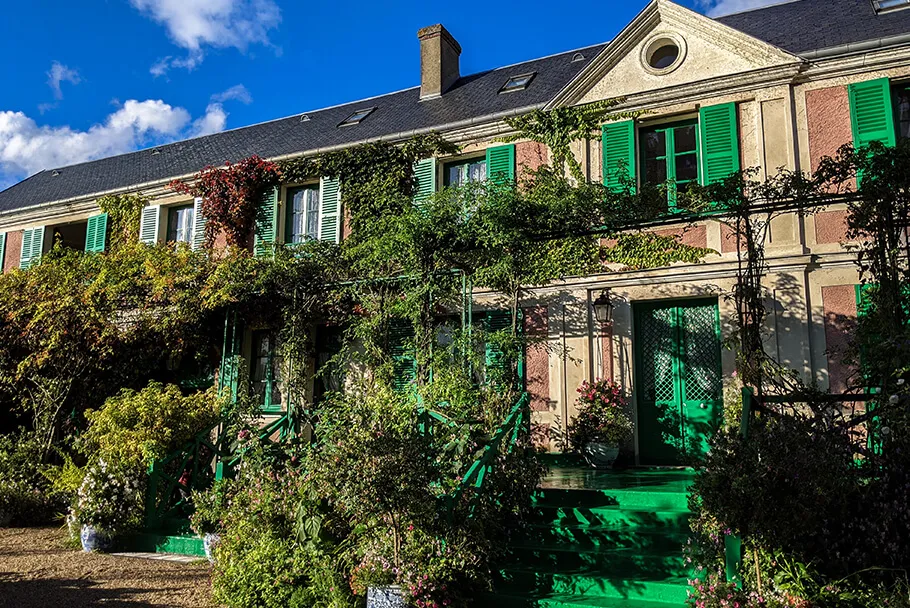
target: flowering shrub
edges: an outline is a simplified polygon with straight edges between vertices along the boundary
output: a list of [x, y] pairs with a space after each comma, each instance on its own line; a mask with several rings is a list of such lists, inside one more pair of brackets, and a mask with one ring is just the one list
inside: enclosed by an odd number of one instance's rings
[[735, 584], [724, 581], [722, 576], [712, 573], [704, 580], [690, 580], [692, 590], [686, 604], [691, 608], [762, 608], [768, 606], [763, 598], [756, 592], [746, 592], [737, 588]]
[[138, 476], [123, 469], [118, 469], [102, 460], [88, 467], [83, 482], [78, 491], [72, 514], [79, 523], [91, 526], [110, 535], [116, 535], [138, 528], [141, 523], [141, 516], [143, 512], [144, 488]]
[[259, 205], [266, 193], [279, 183], [281, 176], [278, 166], [255, 155], [234, 164], [228, 163], [223, 167], [207, 167], [195, 176], [191, 185], [176, 180], [169, 185], [175, 191], [203, 198], [202, 211], [206, 219], [204, 245], [211, 248], [218, 232], [224, 232], [228, 245], [244, 247], [252, 233]]
[[631, 437], [633, 429], [631, 419], [625, 410], [626, 402], [620, 386], [611, 379], [597, 379], [593, 382], [584, 381], [577, 390], [579, 394], [577, 401], [579, 413], [570, 423], [570, 442], [575, 451], [582, 451], [588, 443], [597, 442], [612, 444], [619, 444]]

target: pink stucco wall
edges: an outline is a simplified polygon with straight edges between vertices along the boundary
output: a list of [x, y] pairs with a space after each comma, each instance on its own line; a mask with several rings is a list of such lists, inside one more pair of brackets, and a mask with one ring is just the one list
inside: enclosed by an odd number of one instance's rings
[[684, 228], [669, 229], [661, 230], [654, 230], [655, 234], [662, 236], [679, 236], [679, 242], [685, 245], [702, 248], [707, 248], [707, 229], [705, 225], [698, 225]]
[[22, 243], [23, 231], [6, 232], [6, 240], [4, 258], [2, 261], [2, 272], [9, 272], [19, 267]]
[[846, 390], [851, 379], [857, 371], [855, 367], [844, 363], [843, 358], [850, 346], [856, 328], [857, 316], [856, 296], [855, 285], [840, 285], [834, 286], [822, 287], [822, 294], [826, 343], [826, 355], [828, 364], [829, 384], [831, 393], [841, 393]]
[[827, 156], [834, 156], [841, 146], [852, 141], [852, 131], [848, 92], [845, 85], [806, 91], [807, 122], [810, 158], [812, 171], [816, 170], [822, 157]]
[[535, 142], [521, 142], [515, 144], [516, 176], [521, 178], [524, 173], [529, 170], [534, 170], [548, 162], [548, 151], [545, 145]]
[[536, 411], [547, 411], [549, 407], [550, 392], [549, 379], [549, 354], [545, 343], [541, 341], [546, 339], [548, 332], [548, 310], [546, 305], [535, 306], [523, 308], [524, 318], [524, 330], [527, 336], [531, 339], [531, 343], [526, 354], [525, 367], [527, 389], [531, 398], [531, 410]]
[[819, 244], [834, 244], [848, 241], [847, 232], [847, 210], [833, 210], [835, 211], [820, 212], [815, 217], [816, 242]]

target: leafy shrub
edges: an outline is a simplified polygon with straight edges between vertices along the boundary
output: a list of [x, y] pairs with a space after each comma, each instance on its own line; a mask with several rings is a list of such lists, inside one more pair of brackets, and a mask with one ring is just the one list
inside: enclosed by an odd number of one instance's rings
[[126, 468], [145, 467], [191, 440], [196, 434], [212, 426], [217, 421], [221, 403], [216, 388], [184, 396], [176, 385], [165, 385], [153, 381], [146, 387], [139, 391], [124, 389], [117, 396], [109, 398], [100, 410], [85, 412], [90, 425], [82, 440], [82, 450], [94, 460], [103, 460], [110, 464]]
[[217, 532], [220, 528], [222, 519], [229, 502], [230, 480], [222, 479], [216, 481], [208, 490], [194, 490], [191, 495], [194, 510], [190, 518], [190, 525], [192, 530], [200, 535]]
[[631, 437], [633, 429], [631, 419], [625, 410], [626, 404], [621, 387], [612, 380], [606, 379], [598, 379], [593, 382], [584, 381], [578, 389], [578, 414], [570, 424], [570, 441], [574, 450], [580, 452], [588, 443], [597, 442], [617, 445]]
[[83, 482], [78, 491], [72, 514], [79, 523], [92, 526], [111, 535], [115, 535], [140, 528], [143, 510], [144, 486], [131, 470], [111, 466], [102, 460], [88, 467]]
[[34, 434], [20, 433], [0, 436], [0, 516], [11, 518], [10, 525], [33, 525], [47, 523], [55, 518], [63, 509], [65, 503], [60, 493], [54, 491], [47, 475], [53, 468], [41, 462], [45, 450], [40, 440]]

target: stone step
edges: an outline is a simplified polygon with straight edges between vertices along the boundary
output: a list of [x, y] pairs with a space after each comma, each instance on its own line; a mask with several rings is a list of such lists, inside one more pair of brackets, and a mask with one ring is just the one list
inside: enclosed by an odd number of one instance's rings
[[479, 608], [672, 608], [681, 608], [685, 607], [685, 602], [657, 602], [648, 600], [593, 596], [591, 597], [557, 594], [529, 595], [514, 595], [492, 594], [478, 599]]
[[540, 488], [534, 498], [534, 506], [570, 506], [574, 508], [592, 508], [615, 507], [634, 510], [669, 510], [684, 511], [688, 510], [688, 498], [687, 493], [663, 489], [659, 486], [655, 488], [644, 488], [636, 486], [627, 488], [591, 489]]
[[195, 556], [200, 557], [205, 557], [203, 540], [196, 535], [173, 535], [164, 533], [144, 532], [129, 536], [123, 541], [124, 548], [131, 552], [160, 553]]

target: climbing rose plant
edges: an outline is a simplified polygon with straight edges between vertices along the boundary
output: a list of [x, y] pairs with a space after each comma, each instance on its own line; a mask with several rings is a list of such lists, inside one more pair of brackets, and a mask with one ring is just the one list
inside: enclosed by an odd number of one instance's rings
[[223, 167], [207, 167], [197, 174], [189, 184], [175, 179], [169, 186], [174, 191], [203, 198], [202, 212], [206, 220], [204, 247], [211, 247], [218, 232], [223, 232], [229, 246], [245, 247], [256, 222], [259, 201], [281, 181], [281, 173], [277, 164], [253, 156], [234, 164], [229, 162]]

